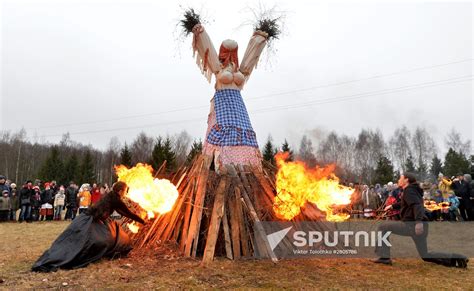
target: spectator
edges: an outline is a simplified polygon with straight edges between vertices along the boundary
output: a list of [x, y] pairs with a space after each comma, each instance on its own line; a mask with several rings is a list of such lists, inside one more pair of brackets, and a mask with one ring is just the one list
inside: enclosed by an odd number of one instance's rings
[[393, 187], [393, 183], [391, 182], [387, 183], [389, 184], [384, 185], [381, 194], [381, 199], [384, 204], [385, 202], [389, 196], [390, 192], [391, 191]]
[[35, 186], [33, 187], [34, 193], [32, 197], [31, 208], [31, 216], [33, 221], [38, 221], [39, 219], [39, 214], [41, 206], [41, 197], [40, 190], [39, 186]]
[[9, 185], [6, 184], [6, 177], [2, 175], [0, 175], [0, 193], [3, 193], [3, 191], [7, 190], [10, 198], [11, 192], [10, 194], [10, 189]]
[[58, 193], [55, 195], [54, 204], [54, 210], [55, 208], [54, 216], [54, 220], [61, 220], [61, 213], [65, 204], [65, 191], [64, 186], [60, 186]]
[[[400, 202], [401, 200], [401, 189], [397, 186], [399, 185], [395, 184], [390, 194], [385, 203], [385, 206], [389, 206]], [[399, 220], [400, 218], [400, 211], [395, 209], [391, 209], [387, 211], [387, 215], [388, 219], [393, 220]]]
[[53, 218], [53, 207], [54, 191], [49, 183], [45, 183], [45, 189], [41, 194], [41, 201], [42, 205], [41, 206], [40, 221], [44, 219], [45, 220], [52, 220]]
[[94, 183], [92, 188], [91, 195], [91, 205], [95, 205], [98, 201], [100, 201], [102, 195], [101, 192], [101, 186], [100, 189], [96, 183]]
[[449, 195], [448, 192], [451, 190], [452, 180], [440, 173], [438, 176], [438, 188], [442, 193], [443, 198], [446, 199], [450, 196]]
[[69, 219], [74, 220], [77, 210], [77, 200], [76, 202], [77, 194], [77, 186], [74, 182], [70, 182], [69, 186], [66, 190], [65, 197], [66, 195], [65, 200], [67, 211], [66, 210], [65, 220]]
[[21, 210], [20, 213], [19, 222], [24, 222], [22, 221], [31, 222], [31, 201], [34, 194], [34, 190], [32, 188], [32, 181], [27, 181], [23, 186], [19, 193], [19, 197]]
[[434, 193], [432, 191], [431, 183], [426, 181], [422, 183], [420, 183], [420, 186], [423, 191], [423, 199], [426, 200], [431, 200], [433, 196]]
[[4, 189], [1, 194], [0, 199], [0, 222], [3, 222], [8, 221], [8, 218], [11, 207], [10, 199], [9, 194], [10, 193], [8, 190]]
[[449, 194], [448, 199], [445, 200], [450, 204], [450, 205], [448, 209], [444, 209], [443, 212], [443, 219], [449, 221], [456, 221], [456, 219], [460, 202], [456, 195], [455, 195], [454, 191], [451, 190], [447, 193]]
[[[54, 194], [58, 192], [59, 190], [59, 185], [57, 185], [57, 183], [54, 179], [52, 182], [51, 180], [50, 187], [52, 189], [53, 193]], [[53, 194], [53, 198], [54, 200], [54, 196]]]
[[16, 221], [17, 217], [17, 211], [18, 211], [20, 207], [20, 203], [17, 190], [17, 187], [15, 183], [11, 183], [11, 199], [10, 197], [11, 205], [11, 209], [10, 213], [9, 220], [14, 221]]
[[90, 185], [88, 184], [83, 184], [80, 189], [78, 195], [80, 201], [79, 204], [79, 214], [83, 213], [84, 212], [88, 209], [91, 204], [91, 200]]
[[106, 184], [102, 185], [100, 187], [100, 192], [101, 198], [108, 193], [108, 185]]
[[459, 210], [464, 221], [474, 220], [474, 216], [472, 212], [472, 203], [470, 199], [471, 189], [470, 185], [464, 178], [464, 174], [458, 174], [457, 178], [454, 179], [451, 186], [454, 191], [456, 196], [459, 198], [460, 202]]
[[355, 218], [359, 218], [363, 217], [363, 214], [359, 214], [363, 212], [363, 202], [361, 192], [361, 187], [359, 184], [355, 184], [354, 188], [355, 190], [351, 197], [351, 204], [353, 205], [353, 209], [360, 212], [355, 215]]
[[364, 217], [375, 217], [375, 212], [371, 212], [377, 209], [380, 205], [380, 198], [377, 193], [377, 189], [372, 186], [371, 185], [370, 189], [365, 189], [362, 194], [364, 203]]

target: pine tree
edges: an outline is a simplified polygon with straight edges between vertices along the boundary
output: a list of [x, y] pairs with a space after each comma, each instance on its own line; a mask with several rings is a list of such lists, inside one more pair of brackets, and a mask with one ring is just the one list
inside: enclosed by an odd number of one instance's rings
[[427, 178], [428, 174], [428, 167], [424, 162], [420, 162], [420, 163], [416, 169], [417, 173], [420, 180], [425, 180]]
[[445, 157], [444, 166], [445, 175], [449, 176], [453, 176], [457, 175], [461, 173], [465, 174], [470, 172], [470, 164], [466, 157], [461, 153], [459, 153], [450, 148], [447, 153]]
[[406, 161], [405, 166], [406, 172], [410, 172], [414, 173], [416, 170], [412, 155], [410, 154]]
[[44, 181], [50, 181], [54, 180], [58, 181], [62, 181], [63, 177], [63, 171], [64, 169], [63, 162], [60, 157], [59, 147], [53, 146], [48, 157], [45, 161], [40, 170], [39, 177]]
[[275, 165], [275, 161], [274, 157], [277, 151], [273, 145], [271, 136], [269, 136], [265, 145], [262, 153], [263, 159], [264, 160], [272, 164], [273, 165]]
[[74, 152], [69, 158], [66, 163], [65, 165], [64, 174], [63, 184], [69, 184], [69, 182], [77, 180], [79, 171], [79, 161], [77, 156]]
[[132, 163], [132, 156], [131, 152], [128, 147], [126, 143], [120, 154], [120, 164], [124, 165], [127, 167], [131, 167]]
[[163, 142], [161, 137], [158, 137], [153, 148], [151, 159], [150, 163], [153, 168], [153, 169], [158, 170], [159, 168], [163, 163], [166, 159], [164, 152], [164, 147]]
[[290, 161], [293, 161], [294, 159], [293, 149], [292, 151], [291, 149], [286, 139], [285, 138], [283, 145], [282, 143], [281, 151], [284, 152], [288, 152], [289, 154], [288, 159], [286, 160]]
[[375, 171], [375, 182], [381, 184], [385, 184], [391, 181], [393, 181], [394, 177], [394, 168], [391, 161], [386, 157], [385, 156], [381, 156], [378, 161], [377, 164]]
[[435, 155], [432, 160], [431, 162], [430, 173], [431, 177], [436, 179], [440, 173], [444, 172], [443, 171], [442, 161], [439, 159], [437, 155]]
[[152, 151], [151, 163], [152, 167], [156, 170], [162, 165], [166, 159], [166, 168], [170, 170], [174, 170], [176, 165], [176, 155], [172, 148], [172, 141], [168, 136], [165, 141], [159, 136]]
[[202, 140], [197, 141], [195, 140], [192, 145], [191, 149], [187, 157], [186, 162], [188, 163], [192, 163], [192, 162], [196, 156], [202, 152], [203, 145]]
[[91, 183], [95, 182], [95, 177], [94, 164], [92, 155], [88, 149], [85, 153], [79, 168], [79, 183]]
[[163, 149], [164, 157], [167, 162], [167, 169], [174, 170], [176, 166], [176, 155], [174, 151], [173, 151], [171, 139], [168, 137], [167, 137], [163, 144]]

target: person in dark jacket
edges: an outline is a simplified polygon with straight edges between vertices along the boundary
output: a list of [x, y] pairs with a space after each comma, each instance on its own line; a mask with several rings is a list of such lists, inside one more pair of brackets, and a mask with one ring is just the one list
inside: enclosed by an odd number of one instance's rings
[[18, 196], [18, 192], [16, 188], [16, 184], [14, 183], [13, 183], [9, 186], [11, 186], [11, 209], [9, 219], [11, 221], [16, 221], [17, 217], [17, 212], [19, 208], [20, 210], [20, 201]]
[[45, 183], [45, 188], [46, 189], [41, 192], [41, 200], [40, 221], [45, 220], [53, 220], [53, 211], [54, 193], [54, 189], [52, 188], [50, 183]]
[[[382, 223], [377, 230], [381, 232], [383, 237], [388, 232], [403, 236], [409, 236], [413, 239], [420, 257], [425, 261], [448, 266], [466, 268], [468, 260], [464, 255], [436, 252], [428, 252], [427, 244], [428, 228], [426, 221], [423, 198], [423, 191], [417, 182], [415, 174], [409, 173], [404, 173], [400, 178], [398, 182], [399, 186], [403, 189], [400, 202], [386, 207], [385, 211], [392, 209], [400, 209], [400, 217], [401, 221], [389, 221]], [[384, 243], [376, 248], [376, 252], [379, 257], [374, 263], [392, 264], [390, 253], [390, 246]]]
[[27, 181], [19, 192], [19, 197], [21, 210], [20, 213], [19, 222], [27, 221], [25, 222], [31, 222], [31, 201], [34, 194], [34, 190], [32, 188], [32, 181]]
[[85, 212], [78, 216], [58, 238], [54, 241], [52, 245], [35, 263], [32, 267], [32, 271], [43, 272], [55, 271], [59, 269], [74, 269], [84, 267], [91, 263], [99, 260], [104, 257], [115, 258], [126, 255], [131, 251], [132, 247], [129, 238], [127, 234], [118, 223], [109, 218], [113, 211], [117, 211], [122, 215], [140, 223], [145, 225], [145, 221], [142, 218], [131, 211], [122, 200], [127, 191], [127, 185], [123, 182], [116, 182], [113, 187], [113, 191], [109, 193], [95, 205], [91, 207]]
[[6, 184], [6, 177], [2, 175], [0, 175], [0, 194], [4, 192], [2, 191], [8, 191], [9, 197], [11, 197], [11, 190], [8, 184]]
[[65, 220], [71, 219], [72, 221], [76, 217], [77, 209], [78, 208], [77, 203], [77, 195], [78, 191], [77, 186], [74, 182], [70, 182], [69, 186], [66, 190], [66, 196], [65, 200], [66, 204], [66, 208], [67, 210], [65, 216]]
[[453, 180], [451, 187], [454, 191], [460, 202], [459, 210], [464, 221], [470, 221], [474, 220], [473, 206], [471, 199], [471, 187], [470, 183], [465, 180], [463, 174], [459, 174], [456, 179]]
[[41, 194], [39, 186], [35, 186], [33, 187], [34, 193], [31, 200], [31, 218], [33, 221], [37, 221], [39, 220], [41, 204]]

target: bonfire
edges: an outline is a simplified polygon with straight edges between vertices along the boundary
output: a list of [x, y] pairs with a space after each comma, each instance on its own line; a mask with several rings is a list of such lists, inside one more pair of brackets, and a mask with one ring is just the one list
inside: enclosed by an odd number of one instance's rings
[[270, 247], [265, 231], [257, 221], [342, 221], [348, 219], [348, 215], [332, 213], [333, 207], [349, 204], [353, 189], [340, 185], [338, 178], [333, 174], [334, 167], [309, 169], [303, 162], [294, 162], [286, 161], [286, 153], [276, 155], [277, 168], [266, 167], [262, 170], [246, 166], [234, 167], [230, 173], [219, 175], [210, 169], [211, 162], [208, 156], [199, 155], [189, 167], [181, 167], [169, 180], [154, 178], [164, 174], [161, 169], [154, 175], [151, 166], [139, 164], [130, 169], [120, 165], [116, 169], [119, 180], [129, 183], [128, 198], [140, 207], [142, 215], [150, 221], [145, 227], [140, 228], [135, 224], [127, 224], [136, 247], [151, 248], [167, 242], [173, 242], [184, 256], [193, 257], [202, 257], [204, 263], [212, 261], [215, 256], [224, 256], [230, 259], [238, 259], [244, 257], [265, 256], [277, 262], [277, 258]]

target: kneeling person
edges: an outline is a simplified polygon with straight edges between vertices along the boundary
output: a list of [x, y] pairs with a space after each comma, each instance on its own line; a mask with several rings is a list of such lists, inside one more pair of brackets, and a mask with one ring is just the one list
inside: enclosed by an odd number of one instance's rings
[[[427, 243], [428, 229], [428, 225], [424, 210], [423, 197], [423, 191], [417, 182], [414, 174], [410, 173], [406, 173], [400, 176], [398, 183], [403, 190], [400, 202], [394, 204], [386, 207], [385, 211], [393, 209], [400, 209], [400, 213], [401, 221], [388, 221], [381, 224], [378, 229], [384, 235], [388, 232], [403, 236], [410, 236], [413, 240], [419, 254], [424, 261], [431, 262], [448, 266], [453, 266], [465, 268], [467, 267], [468, 260], [465, 256], [458, 254], [435, 252], [428, 252]], [[375, 250], [380, 259], [373, 261], [376, 263], [391, 264], [390, 248], [387, 244], [383, 244]]]

